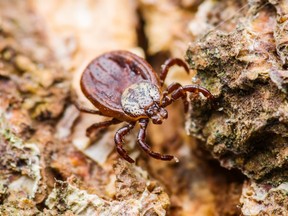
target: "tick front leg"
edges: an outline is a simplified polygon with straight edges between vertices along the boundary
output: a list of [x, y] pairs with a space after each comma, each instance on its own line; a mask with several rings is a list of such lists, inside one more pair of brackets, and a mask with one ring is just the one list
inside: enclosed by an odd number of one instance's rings
[[126, 135], [134, 128], [135, 124], [136, 123], [131, 123], [119, 129], [116, 133], [114, 137], [114, 139], [116, 147], [117, 152], [121, 155], [120, 156], [130, 163], [134, 163], [135, 161], [130, 157], [125, 149], [123, 149], [123, 139], [125, 135]]
[[[172, 102], [176, 100], [180, 97], [181, 97], [184, 105], [184, 108], [185, 114], [188, 110], [189, 104], [187, 100], [187, 95], [185, 91], [181, 89], [183, 89], [182, 85], [178, 83], [171, 83], [163, 93], [162, 106], [165, 107], [172, 103]], [[169, 98], [168, 95], [176, 91], [180, 91], [181, 95], [179, 95], [177, 99], [173, 98], [174, 97]]]
[[[212, 94], [205, 88], [197, 85], [190, 85], [182, 86], [178, 83], [172, 83], [172, 84], [168, 86], [167, 90], [163, 92], [162, 107], [166, 107], [167, 106], [178, 99], [181, 98], [183, 99], [185, 111], [189, 110], [188, 109], [187, 92], [189, 92], [197, 94], [202, 93], [206, 98], [211, 100], [212, 99], [214, 98]], [[168, 98], [167, 94], [171, 94], [171, 98]]]
[[104, 128], [111, 126], [109, 125], [118, 124], [122, 122], [114, 118], [112, 120], [96, 123], [95, 123], [86, 129], [86, 136], [90, 137], [93, 132], [98, 129], [103, 128]]
[[160, 80], [161, 86], [163, 86], [167, 75], [169, 70], [172, 66], [177, 65], [184, 68], [187, 73], [189, 74], [189, 69], [186, 63], [182, 60], [178, 58], [174, 58], [166, 60], [164, 64], [162, 66], [162, 71], [160, 73]]
[[206, 88], [196, 85], [185, 85], [187, 86], [183, 86], [183, 90], [187, 92], [190, 92], [198, 94], [201, 93], [208, 99], [210, 100], [214, 99], [214, 97]]
[[174, 157], [176, 161], [178, 160], [173, 156], [171, 155], [163, 155], [159, 153], [153, 152], [148, 144], [146, 144], [146, 129], [149, 122], [149, 120], [147, 119], [141, 119], [139, 120], [140, 130], [138, 134], [137, 141], [140, 146], [147, 154], [156, 159], [168, 161], [172, 160]]

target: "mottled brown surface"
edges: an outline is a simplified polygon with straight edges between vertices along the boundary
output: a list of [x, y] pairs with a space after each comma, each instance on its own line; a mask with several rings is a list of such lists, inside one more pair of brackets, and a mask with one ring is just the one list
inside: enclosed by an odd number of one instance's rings
[[287, 182], [283, 183], [276, 187], [272, 187], [266, 184], [257, 184], [254, 182], [248, 181], [243, 185], [243, 189], [242, 194], [240, 200], [242, 213], [245, 215], [271, 215], [280, 216], [288, 214], [288, 200], [287, 198], [288, 186]]
[[[47, 201], [49, 196], [53, 194], [53, 189], [57, 190], [60, 185], [72, 186], [73, 182], [66, 183], [68, 177], [73, 176], [80, 182], [74, 190], [76, 194], [81, 189], [85, 192], [99, 195], [102, 201], [108, 203], [114, 196], [117, 189], [117, 196], [125, 198], [125, 202], [120, 200], [115, 202], [115, 206], [128, 204], [126, 211], [133, 210], [133, 203], [138, 201], [126, 197], [125, 190], [115, 187], [116, 176], [112, 166], [115, 162], [120, 167], [121, 160], [118, 163], [114, 154], [105, 166], [100, 166], [73, 146], [71, 132], [79, 113], [73, 106], [69, 98], [70, 91], [68, 71], [63, 69], [52, 51], [41, 18], [36, 14], [34, 5], [29, 1], [24, 2], [0, 1], [1, 8], [0, 57], [0, 156], [0, 211], [2, 215], [78, 215], [77, 210], [70, 210], [69, 201], [65, 206], [59, 194], [60, 204], [55, 208]], [[138, 210], [152, 214], [154, 210], [164, 215], [169, 205], [169, 198], [158, 183], [154, 183], [146, 190], [148, 175], [144, 174], [142, 182], [144, 186], [141, 199], [143, 208]], [[121, 179], [127, 184], [127, 179], [125, 173], [121, 173]], [[112, 201], [110, 210], [104, 208], [105, 212], [113, 211], [117, 214], [113, 209], [114, 205]], [[69, 189], [66, 195], [64, 189], [60, 192], [63, 197], [68, 197]], [[121, 169], [129, 171], [129, 166]], [[127, 190], [134, 188], [128, 185]], [[124, 207], [121, 212], [126, 212]], [[96, 208], [95, 212], [101, 211]], [[51, 204], [54, 198], [50, 199]], [[54, 183], [58, 180], [58, 185]]]
[[205, 146], [215, 157], [219, 159], [224, 167], [230, 168], [235, 167], [239, 169], [251, 179], [277, 184], [288, 180], [287, 139], [287, 96], [284, 82], [279, 74], [286, 69], [282, 67], [281, 57], [277, 53], [277, 46], [275, 42], [278, 37], [275, 33], [279, 27], [277, 20], [279, 19], [274, 6], [264, 1], [258, 2], [253, 3], [235, 30], [230, 32], [220, 31], [213, 31], [205, 37], [191, 45], [187, 51], [187, 59], [191, 67], [197, 70], [199, 79], [216, 97], [215, 108], [209, 110], [201, 109], [202, 105], [195, 106], [191, 113], [191, 119], [189, 129], [190, 133], [200, 138]]
[[[90, 215], [96, 214], [120, 215], [179, 215], [183, 216], [246, 215], [251, 211], [261, 214], [276, 212], [281, 215], [287, 207], [287, 182], [276, 186], [256, 183], [248, 179], [243, 187], [245, 176], [277, 185], [287, 179], [287, 148], [285, 141], [287, 112], [285, 104], [287, 88], [286, 61], [286, 1], [246, 1], [182, 0], [136, 1], [124, 0], [74, 1], [66, 0], [44, 1], [40, 0], [14, 1], [0, 0], [0, 202], [0, 215]], [[113, 138], [118, 126], [97, 132], [94, 140], [87, 138], [84, 130], [93, 123], [105, 120], [101, 117], [78, 112], [69, 99], [71, 78], [73, 81], [73, 88], [79, 96], [81, 104], [93, 108], [80, 93], [80, 75], [91, 60], [107, 51], [116, 50], [129, 50], [146, 57], [157, 73], [162, 63], [170, 56], [182, 58], [189, 42], [193, 42], [188, 52], [188, 59], [192, 69], [189, 77], [181, 68], [172, 68], [168, 75], [166, 84], [176, 81], [184, 85], [190, 84], [192, 76], [198, 71], [198, 79], [191, 81], [208, 87], [216, 97], [215, 107], [200, 98], [191, 97], [193, 124], [186, 125], [190, 132], [202, 140], [197, 146], [195, 139], [186, 135], [183, 107], [181, 103], [175, 103], [168, 107], [169, 117], [162, 125], [149, 125], [147, 142], [155, 151], [174, 155], [179, 159], [179, 163], [159, 161], [150, 158], [135, 145], [136, 136], [132, 133], [126, 137], [125, 148], [137, 163], [131, 165], [120, 159], [114, 148]], [[225, 167], [239, 168], [230, 170], [221, 167], [218, 161]], [[217, 159], [211, 159], [211, 152]]]

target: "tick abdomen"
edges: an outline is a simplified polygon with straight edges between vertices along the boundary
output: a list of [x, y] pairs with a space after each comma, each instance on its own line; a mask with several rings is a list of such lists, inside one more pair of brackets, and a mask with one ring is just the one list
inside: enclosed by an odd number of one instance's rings
[[[84, 71], [81, 78], [81, 88], [86, 97], [104, 114], [108, 116], [115, 116], [122, 120], [130, 120], [131, 115], [127, 115], [122, 108], [121, 100], [123, 92], [132, 85], [145, 81], [158, 85], [159, 81], [157, 77], [150, 73], [152, 69], [150, 65], [145, 62], [142, 58], [124, 51], [115, 51], [100, 56], [91, 61], [91, 62]], [[138, 115], [138, 113], [135, 109], [132, 113]]]

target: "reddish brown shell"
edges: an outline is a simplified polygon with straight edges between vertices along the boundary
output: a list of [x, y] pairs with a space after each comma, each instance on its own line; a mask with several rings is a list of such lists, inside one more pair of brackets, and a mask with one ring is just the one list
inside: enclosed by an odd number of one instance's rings
[[121, 98], [122, 94], [127, 87], [145, 80], [150, 82], [160, 88], [159, 78], [151, 66], [142, 58], [127, 51], [112, 51], [104, 54], [92, 60], [83, 72], [80, 83], [81, 84], [81, 88], [84, 94], [100, 112], [107, 116], [113, 117], [123, 121], [131, 121], [136, 120], [124, 113], [121, 104]]

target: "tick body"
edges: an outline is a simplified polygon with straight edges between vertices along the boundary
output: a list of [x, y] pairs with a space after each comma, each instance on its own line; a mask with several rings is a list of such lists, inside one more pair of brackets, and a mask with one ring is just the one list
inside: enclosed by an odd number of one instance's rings
[[212, 94], [206, 89], [202, 87], [192, 85], [182, 86], [178, 83], [173, 83], [168, 86], [166, 90], [162, 90], [165, 79], [170, 67], [174, 65], [182, 66], [189, 74], [189, 70], [185, 62], [180, 59], [170, 59], [165, 62], [159, 77], [148, 63], [140, 57], [127, 51], [114, 51], [103, 54], [91, 61], [83, 72], [80, 83], [83, 93], [98, 110], [93, 110], [87, 109], [78, 105], [78, 109], [84, 112], [111, 117], [111, 120], [94, 124], [87, 128], [88, 137], [94, 130], [123, 122], [129, 123], [118, 130], [115, 135], [114, 139], [117, 151], [128, 162], [133, 163], [134, 161], [123, 148], [123, 142], [124, 136], [132, 130], [137, 122], [140, 126], [140, 130], [137, 138], [137, 142], [144, 151], [154, 158], [162, 160], [172, 160], [174, 157], [170, 155], [164, 155], [152, 151], [149, 145], [145, 143], [146, 133], [146, 129], [150, 120], [155, 124], [160, 124], [169, 116], [165, 108], [174, 101], [180, 98], [183, 100], [185, 112], [188, 108], [187, 92], [201, 93], [209, 99], [213, 98]]

